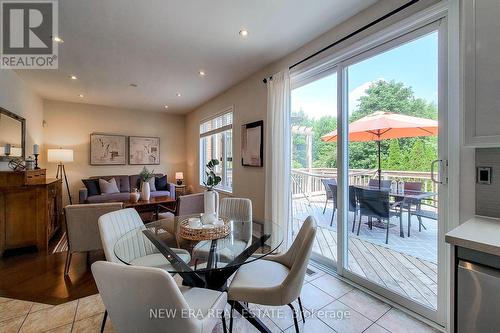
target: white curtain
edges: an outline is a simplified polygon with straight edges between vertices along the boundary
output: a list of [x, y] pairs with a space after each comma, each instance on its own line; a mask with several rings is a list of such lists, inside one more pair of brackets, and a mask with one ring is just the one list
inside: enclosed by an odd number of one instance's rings
[[268, 81], [267, 114], [267, 127], [266, 174], [266, 183], [265, 196], [266, 232], [271, 232], [274, 240], [283, 239], [283, 245], [281, 249], [288, 247], [290, 240], [289, 226], [291, 228], [290, 213], [291, 204], [290, 195], [290, 160], [291, 154], [290, 113], [290, 77], [288, 69], [272, 76], [272, 79]]

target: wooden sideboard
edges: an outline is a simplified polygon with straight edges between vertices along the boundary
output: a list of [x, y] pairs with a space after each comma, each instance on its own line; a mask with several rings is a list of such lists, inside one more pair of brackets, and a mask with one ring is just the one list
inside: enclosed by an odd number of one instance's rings
[[47, 179], [42, 183], [34, 185], [17, 184], [5, 182], [0, 182], [0, 257], [5, 250], [35, 245], [39, 251], [48, 251], [48, 245], [51, 238], [61, 225], [63, 216], [62, 197], [62, 181], [59, 179]]

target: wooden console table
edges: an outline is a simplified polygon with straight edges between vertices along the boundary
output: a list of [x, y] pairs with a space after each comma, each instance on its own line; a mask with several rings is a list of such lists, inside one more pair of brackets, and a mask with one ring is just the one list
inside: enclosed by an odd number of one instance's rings
[[35, 245], [39, 251], [48, 251], [48, 245], [51, 238], [61, 225], [62, 221], [62, 181], [59, 179], [48, 179], [39, 184], [31, 185], [27, 185], [6, 181], [9, 176], [2, 172], [0, 187], [0, 257], [5, 250]]

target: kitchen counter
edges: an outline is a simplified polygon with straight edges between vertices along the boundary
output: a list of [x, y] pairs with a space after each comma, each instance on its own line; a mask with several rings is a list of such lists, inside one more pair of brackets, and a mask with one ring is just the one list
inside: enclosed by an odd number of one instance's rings
[[500, 256], [500, 219], [476, 216], [452, 230], [445, 235], [445, 241], [450, 244], [498, 256]]

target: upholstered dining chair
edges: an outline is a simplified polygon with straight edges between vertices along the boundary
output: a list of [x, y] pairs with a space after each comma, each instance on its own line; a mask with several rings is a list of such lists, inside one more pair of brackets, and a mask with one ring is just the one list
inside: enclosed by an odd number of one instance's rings
[[272, 306], [281, 306], [288, 305], [292, 310], [296, 332], [299, 332], [297, 316], [295, 309], [291, 302], [298, 300], [303, 322], [305, 321], [300, 295], [302, 286], [304, 280], [316, 233], [317, 225], [313, 216], [309, 216], [304, 222], [295, 239], [288, 251], [282, 254], [265, 256], [262, 260], [258, 260], [241, 266], [235, 275], [228, 289], [228, 297], [231, 307], [230, 332], [232, 328], [234, 302], [237, 301]]
[[204, 209], [204, 193], [197, 193], [193, 194], [179, 196], [176, 200], [176, 204], [174, 209], [167, 207], [163, 207], [168, 211], [159, 214], [159, 219], [165, 219], [172, 218], [175, 216], [179, 216], [186, 215], [203, 213]]
[[[223, 198], [220, 203], [219, 214], [222, 217], [234, 220], [237, 223], [242, 223], [244, 227], [242, 228], [238, 228], [242, 233], [241, 235], [237, 235], [237, 238], [230, 243], [224, 242], [218, 245], [219, 250], [218, 252], [219, 258], [216, 259], [225, 262], [234, 259], [231, 254], [240, 253], [251, 244], [253, 230], [252, 226], [253, 222], [252, 213], [252, 203], [250, 199], [244, 198]], [[208, 260], [211, 245], [211, 241], [202, 241], [195, 246], [192, 252], [193, 259], [195, 260], [195, 269], [199, 260]]]
[[[117, 263], [122, 263], [115, 254], [114, 247], [118, 240], [127, 233], [144, 225], [144, 224], [137, 211], [132, 208], [128, 208], [106, 214], [101, 216], [98, 221], [100, 234], [106, 260]], [[143, 241], [143, 239], [139, 239], [136, 243], [137, 246], [130, 250], [131, 253], [138, 251], [138, 260], [132, 261], [132, 265], [156, 267], [164, 268], [170, 264], [165, 262], [165, 257], [156, 249], [152, 243]], [[191, 258], [189, 252], [184, 249], [172, 249], [184, 262], [189, 262]]]
[[168, 273], [161, 269], [149, 267], [128, 266], [102, 261], [92, 264], [92, 272], [102, 299], [117, 332], [125, 333], [152, 332], [210, 333], [217, 324], [220, 316], [225, 331], [224, 309], [227, 302], [227, 293], [201, 288], [191, 288], [177, 285], [174, 279]]
[[100, 203], [96, 204], [81, 204], [69, 205], [64, 208], [64, 214], [66, 222], [66, 232], [68, 244], [68, 248], [64, 272], [64, 276], [68, 275], [73, 253], [78, 252], [87, 252], [87, 259], [90, 251], [98, 250], [102, 250], [102, 244], [99, 236], [98, 221], [99, 217], [107, 213], [122, 209], [123, 203]]

